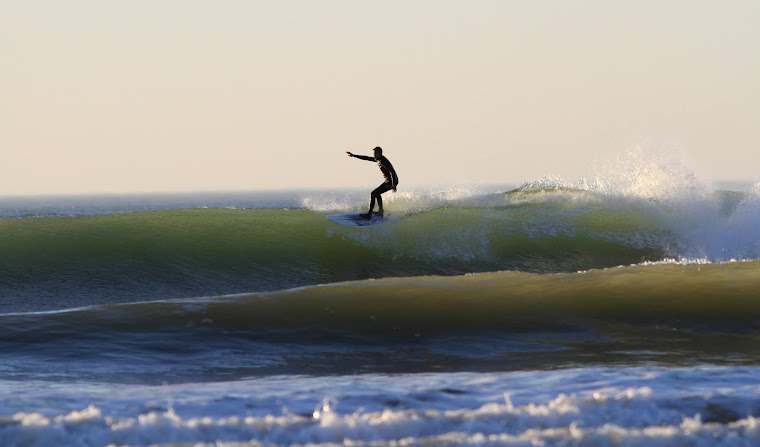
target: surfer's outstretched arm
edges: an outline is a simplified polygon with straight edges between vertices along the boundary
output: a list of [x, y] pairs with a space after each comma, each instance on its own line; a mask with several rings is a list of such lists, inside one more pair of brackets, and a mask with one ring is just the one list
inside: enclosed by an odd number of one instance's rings
[[348, 156], [350, 157], [357, 158], [363, 160], [375, 162], [377, 160], [373, 157], [366, 156], [360, 155], [356, 155], [348, 151], [347, 152]]

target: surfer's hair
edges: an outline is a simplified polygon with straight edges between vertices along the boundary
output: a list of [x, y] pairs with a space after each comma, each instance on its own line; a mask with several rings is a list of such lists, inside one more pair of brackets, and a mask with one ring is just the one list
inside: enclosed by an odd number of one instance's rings
[[378, 146], [379, 147], [375, 147], [374, 150], [378, 151], [379, 154], [382, 155], [382, 148]]

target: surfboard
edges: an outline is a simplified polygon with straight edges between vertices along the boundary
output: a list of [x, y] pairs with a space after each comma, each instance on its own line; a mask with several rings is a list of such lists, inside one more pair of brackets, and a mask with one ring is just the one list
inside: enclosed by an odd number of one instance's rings
[[372, 218], [369, 220], [363, 218], [357, 213], [348, 214], [328, 215], [327, 219], [337, 224], [348, 227], [365, 227], [378, 225], [386, 223], [390, 221], [388, 212], [382, 218], [376, 214], [373, 214]]

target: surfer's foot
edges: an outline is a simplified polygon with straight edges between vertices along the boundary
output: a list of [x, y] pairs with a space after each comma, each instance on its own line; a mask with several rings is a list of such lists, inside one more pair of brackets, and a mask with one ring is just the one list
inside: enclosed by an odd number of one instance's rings
[[370, 211], [369, 213], [361, 214], [359, 216], [367, 220], [370, 220], [372, 216], [372, 214]]
[[383, 210], [379, 210], [379, 211], [375, 213], [375, 214], [381, 218], [383, 217]]

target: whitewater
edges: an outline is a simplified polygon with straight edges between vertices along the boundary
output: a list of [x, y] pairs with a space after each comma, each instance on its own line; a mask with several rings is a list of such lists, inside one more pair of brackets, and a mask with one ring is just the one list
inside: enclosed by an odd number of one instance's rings
[[708, 186], [678, 161], [642, 159], [635, 153], [599, 168], [593, 176], [571, 181], [549, 177], [517, 185], [418, 187], [384, 195], [391, 223], [362, 230], [340, 227], [324, 219], [329, 214], [364, 210], [367, 190], [272, 191], [94, 196], [0, 197], [0, 446], [175, 446], [346, 445], [369, 446], [424, 445], [632, 445], [759, 445], [760, 433], [760, 187], [752, 183]]

